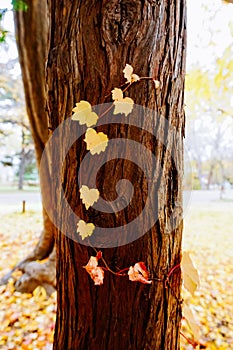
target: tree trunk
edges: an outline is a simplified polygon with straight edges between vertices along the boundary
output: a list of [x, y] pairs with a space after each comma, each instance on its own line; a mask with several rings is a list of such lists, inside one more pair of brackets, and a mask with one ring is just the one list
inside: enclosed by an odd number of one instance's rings
[[[93, 209], [86, 211], [79, 199], [78, 170], [86, 153], [85, 144], [81, 138], [71, 148], [62, 169], [62, 185], [71, 209], [87, 222], [92, 222], [97, 227], [114, 227], [126, 225], [139, 215], [149, 194], [147, 189], [149, 185], [156, 205], [159, 210], [159, 218], [150, 230], [140, 238], [126, 245], [119, 241], [119, 247], [100, 249], [112, 270], [123, 269], [141, 261], [145, 263], [154, 279], [150, 286], [128, 281], [127, 277], [119, 277], [106, 272], [103, 286], [95, 286], [83, 268], [96, 250], [77, 242], [76, 226], [57, 196], [56, 207], [62, 228], [56, 231], [58, 308], [54, 344], [54, 349], [93, 349], [97, 350], [110, 349], [178, 349], [181, 316], [180, 293], [181, 277], [178, 269], [171, 277], [168, 289], [165, 282], [168, 272], [180, 262], [182, 229], [182, 193], [183, 153], [182, 144], [184, 125], [183, 96], [185, 69], [186, 27], [186, 12], [185, 1], [114, 1], [67, 1], [51, 0], [49, 9], [50, 17], [49, 50], [47, 69], [47, 105], [50, 127], [54, 130], [71, 114], [76, 102], [84, 99], [94, 105], [110, 101], [110, 91], [124, 83], [123, 69], [127, 63], [131, 64], [136, 75], [153, 77], [160, 81], [160, 89], [155, 91], [152, 81], [144, 80], [132, 85], [126, 93], [138, 104], [155, 110], [154, 119], [145, 118], [139, 128], [121, 121], [128, 119], [119, 117], [119, 123], [98, 126], [96, 130], [105, 132], [110, 139], [131, 139], [143, 145], [156, 155], [155, 173], [146, 180], [142, 171], [126, 157], [133, 153], [127, 147], [123, 151], [123, 158], [110, 161], [99, 169], [96, 184], [103, 198], [112, 202], [116, 197], [116, 184], [119, 179], [127, 179], [134, 185], [133, 200], [125, 209], [111, 214], [100, 213]], [[63, 145], [70, 136], [66, 128], [60, 135], [53, 157], [54, 164], [62, 157]], [[153, 171], [150, 158], [144, 158], [142, 153], [136, 156], [148, 165], [149, 172]], [[164, 145], [148, 132], [148, 124], [153, 128]], [[80, 130], [77, 122], [71, 122], [69, 132]], [[87, 177], [91, 174], [93, 163], [86, 168]], [[174, 126], [177, 132], [177, 139], [173, 138], [171, 130]], [[149, 209], [146, 216], [155, 214]], [[164, 127], [164, 117], [168, 125]], [[55, 182], [58, 170], [54, 176]]]
[[[42, 154], [46, 143], [48, 139], [48, 128], [47, 115], [45, 109], [45, 64], [47, 56], [47, 35], [48, 31], [47, 12], [47, 4], [46, 0], [37, 0], [33, 1], [28, 1], [28, 11], [18, 11], [14, 12], [16, 37], [24, 87], [27, 111], [34, 143], [38, 167], [39, 167]], [[54, 227], [52, 222], [43, 208], [43, 230], [39, 241], [33, 252], [16, 266], [26, 272], [26, 276], [22, 276], [16, 284], [16, 289], [26, 291], [31, 291], [35, 278], [37, 285], [44, 282], [44, 278], [38, 279], [40, 275], [38, 271], [41, 268], [43, 276], [47, 273], [47, 279], [54, 281], [50, 284], [54, 286], [55, 261], [54, 256], [48, 258], [52, 260], [48, 263], [37, 265], [37, 273], [33, 276], [32, 270], [27, 275], [27, 263], [31, 264], [32, 260], [41, 260], [47, 258], [53, 250], [54, 244]], [[51, 189], [49, 167], [49, 159], [47, 159], [47, 166], [42, 169], [39, 173], [41, 192], [46, 194], [47, 197], [51, 198], [50, 187]], [[30, 275], [31, 281], [31, 285], [28, 276]], [[24, 284], [25, 280], [28, 283]]]
[[22, 127], [22, 139], [20, 157], [19, 172], [18, 189], [21, 190], [23, 189], [24, 183], [24, 178], [26, 167], [31, 161], [33, 157], [34, 152], [30, 149], [27, 150], [26, 148], [25, 139], [25, 133]]
[[212, 161], [210, 163], [210, 167], [208, 173], [207, 188], [207, 190], [210, 190], [213, 180], [213, 177], [215, 166], [216, 163]]
[[24, 149], [22, 149], [21, 154], [21, 156], [19, 168], [19, 172], [18, 189], [20, 190], [24, 189], [23, 188], [24, 177], [25, 171], [26, 162], [25, 153]]
[[200, 185], [200, 189], [202, 189], [202, 191], [205, 187], [203, 179], [202, 164], [202, 162], [199, 156], [198, 158], [197, 156], [196, 161], [197, 170], [197, 174], [199, 181]]

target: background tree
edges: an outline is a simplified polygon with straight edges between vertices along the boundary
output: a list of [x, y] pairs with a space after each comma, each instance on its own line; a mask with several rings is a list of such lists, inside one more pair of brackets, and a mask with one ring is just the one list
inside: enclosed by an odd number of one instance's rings
[[[14, 72], [17, 68], [18, 60], [14, 59], [9, 61], [6, 63], [1, 63], [0, 66], [2, 73], [0, 80], [0, 123], [3, 134], [1, 145], [9, 154], [6, 153], [2, 161], [3, 165], [6, 158], [12, 158], [12, 167], [16, 157], [19, 161], [18, 170], [18, 189], [23, 189], [24, 178], [27, 166], [32, 165], [35, 158], [34, 154], [34, 150], [28, 118], [25, 109], [22, 80]], [[19, 141], [12, 145], [12, 140], [11, 142], [10, 149], [6, 146], [9, 141], [9, 137], [14, 138]], [[17, 145], [20, 141], [21, 146]]]
[[208, 189], [212, 186], [216, 186], [223, 188], [226, 181], [232, 183], [232, 178], [229, 174], [229, 169], [231, 166], [229, 160], [229, 156], [232, 152], [231, 137], [233, 125], [232, 116], [232, 106], [231, 95], [233, 74], [232, 65], [232, 44], [224, 50], [223, 54], [220, 58], [216, 58], [209, 70], [196, 66], [189, 70], [186, 80], [186, 104], [187, 126], [187, 132], [189, 136], [187, 142], [190, 152], [190, 156], [194, 166], [194, 173], [196, 172], [199, 184], [195, 184], [195, 188]]
[[3, 43], [5, 40], [7, 33], [7, 31], [3, 28], [1, 23], [3, 19], [5, 12], [6, 14], [7, 9], [4, 8], [3, 10], [1, 7], [0, 12], [0, 43]]
[[[157, 96], [152, 81], [144, 81], [130, 89], [130, 95], [136, 103], [156, 110], [158, 119], [165, 117], [170, 127], [175, 126], [182, 144], [184, 126], [183, 95], [185, 68], [185, 32], [186, 10], [184, 1], [143, 2], [139, 1], [103, 1], [95, 2], [91, 1], [75, 2], [52, 0], [49, 4], [49, 48], [47, 68], [47, 108], [50, 129], [55, 130], [71, 113], [75, 103], [81, 100], [87, 100], [93, 105], [109, 101], [109, 93], [113, 88], [122, 84], [122, 70], [128, 62], [140, 76], [150, 76], [160, 80], [161, 88]], [[64, 232], [70, 231], [71, 239], [57, 230], [56, 235], [57, 263], [57, 282], [58, 304], [54, 349], [178, 349], [181, 312], [179, 301], [181, 278], [180, 273], [176, 273], [171, 279], [173, 290], [164, 288], [164, 283], [153, 282], [150, 286], [131, 283], [126, 279], [106, 274], [103, 287], [94, 286], [83, 267], [95, 252], [92, 248], [75, 243], [77, 223], [73, 223], [73, 234], [70, 230], [71, 224], [62, 205], [58, 201], [56, 207]], [[151, 135], [128, 125], [120, 125], [97, 126], [97, 130], [107, 132], [109, 138], [131, 138], [145, 145], [155, 153], [162, 168], [162, 175], [159, 179], [159, 186], [164, 189], [156, 194], [156, 184], [153, 188], [158, 207], [164, 208], [158, 221], [148, 233], [134, 242], [117, 248], [102, 249], [104, 256], [112, 270], [132, 265], [138, 261], [144, 261], [152, 275], [164, 279], [170, 269], [180, 262], [182, 225], [175, 226], [175, 222], [181, 218], [181, 211], [178, 207], [173, 223], [169, 221], [175, 203], [182, 203], [182, 186], [178, 173], [182, 172], [182, 150], [174, 144], [172, 156], [179, 161], [177, 170], [167, 150], [157, 144]], [[135, 190], [132, 205], [134, 212], [128, 207], [117, 215], [95, 215], [94, 211], [86, 212], [78, 199], [79, 190], [78, 186], [77, 171], [86, 151], [81, 139], [71, 148], [62, 171], [62, 184], [70, 205], [74, 211], [80, 213], [82, 218], [91, 219], [96, 225], [104, 227], [113, 227], [115, 223], [125, 225], [141, 212], [145, 199], [146, 187], [142, 173], [127, 161], [118, 160], [111, 162], [99, 170], [96, 186], [104, 197], [112, 201], [116, 194], [113, 188], [118, 179], [126, 178], [132, 182]], [[69, 138], [69, 134], [62, 133], [54, 158], [61, 157], [64, 139]], [[160, 124], [162, 137], [172, 145], [174, 141]], [[168, 225], [172, 232], [167, 234]], [[147, 119], [142, 124], [143, 131]]]
[[[44, 147], [48, 139], [48, 128], [47, 117], [45, 109], [45, 62], [47, 55], [47, 42], [48, 24], [46, 20], [47, 16], [47, 6], [46, 1], [36, 1], [30, 4], [26, 1], [24, 1], [26, 8], [19, 8], [15, 13], [15, 30], [24, 87], [27, 111], [31, 127], [32, 135], [34, 141], [36, 157], [38, 166], [40, 166], [40, 161]], [[44, 228], [39, 241], [33, 252], [20, 264], [20, 268], [24, 271], [24, 275], [16, 282], [16, 288], [20, 291], [31, 291], [39, 284], [43, 285], [49, 293], [53, 291], [53, 287], [55, 287], [55, 252], [53, 252], [54, 244], [54, 229], [53, 224], [43, 208]], [[41, 192], [50, 197], [50, 181], [49, 166], [47, 162], [47, 167], [45, 167], [39, 172]], [[49, 259], [43, 264], [38, 263], [33, 260], [41, 260], [47, 258], [49, 255]]]
[[[48, 126], [45, 108], [45, 66], [48, 28], [47, 27], [47, 8], [46, 1], [33, 1], [30, 5], [25, 1], [13, 2], [14, 7], [16, 40], [18, 48], [19, 58], [22, 73], [27, 111], [32, 135], [35, 147], [35, 151], [38, 167], [48, 136]], [[44, 227], [40, 239], [33, 252], [30, 254], [13, 269], [21, 269], [24, 273], [16, 283], [15, 286], [16, 290], [23, 292], [30, 292], [39, 284], [43, 285], [49, 293], [53, 291], [55, 286], [55, 263], [54, 238], [53, 225], [45, 210], [43, 210], [43, 221]], [[40, 186], [46, 196], [50, 197], [50, 180], [49, 167], [47, 166], [39, 173], [40, 181]], [[11, 270], [0, 282], [6, 284], [12, 272]], [[43, 265], [35, 261], [42, 260], [48, 257], [50, 258]]]

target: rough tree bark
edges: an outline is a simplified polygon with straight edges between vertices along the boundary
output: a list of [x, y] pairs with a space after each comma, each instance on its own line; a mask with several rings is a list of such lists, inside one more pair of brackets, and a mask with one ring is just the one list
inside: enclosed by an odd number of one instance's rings
[[[49, 49], [47, 68], [47, 106], [50, 126], [53, 130], [69, 116], [76, 102], [86, 99], [93, 105], [109, 101], [109, 92], [124, 82], [122, 71], [126, 63], [132, 64], [135, 72], [141, 76], [152, 76], [160, 81], [160, 91], [156, 94], [152, 83], [145, 81], [133, 85], [129, 93], [136, 103], [154, 109], [157, 113], [154, 124], [173, 151], [173, 157], [178, 165], [178, 169], [174, 165], [167, 149], [155, 141], [153, 137], [149, 134], [129, 125], [99, 126], [97, 130], [106, 132], [110, 138], [127, 138], [143, 144], [155, 153], [162, 170], [162, 176], [158, 177], [154, 189], [158, 207], [163, 208], [160, 212], [159, 219], [149, 232], [135, 242], [116, 248], [102, 249], [103, 255], [113, 270], [130, 266], [139, 261], [144, 261], [152, 275], [164, 280], [169, 270], [180, 262], [182, 229], [182, 219], [180, 225], [175, 225], [182, 215], [182, 183], [179, 175], [183, 170], [183, 155], [182, 148], [175, 144], [170, 132], [166, 133], [159, 116], [166, 118], [169, 125], [176, 128], [181, 146], [184, 133], [183, 93], [185, 70], [186, 24], [186, 1], [170, 0], [155, 1], [123, 0], [81, 1], [51, 0], [49, 11], [50, 16]], [[179, 271], [173, 274], [170, 281], [172, 288], [164, 288], [164, 283], [155, 280], [150, 286], [131, 282], [126, 278], [120, 278], [106, 273], [103, 286], [94, 286], [83, 267], [94, 253], [93, 249], [75, 242], [75, 225], [73, 240], [57, 230], [55, 236], [57, 255], [57, 278], [58, 306], [54, 346], [55, 350], [72, 349], [141, 349], [174, 350], [179, 348], [179, 335], [181, 316], [181, 309], [179, 301], [181, 278]], [[77, 176], [77, 171], [86, 152], [84, 143], [79, 140], [71, 149], [64, 165], [62, 183], [70, 205], [82, 217], [102, 227], [126, 224], [141, 212], [147, 193], [146, 184], [142, 172], [131, 163], [120, 159], [110, 162], [100, 169], [96, 184], [102, 196], [109, 200], [114, 200], [116, 196], [115, 183], [122, 178], [126, 178], [134, 184], [134, 196], [131, 206], [116, 215], [97, 214], [91, 210], [87, 213], [78, 199], [79, 190]], [[58, 215], [62, 223], [63, 232], [68, 231], [70, 224], [64, 208], [57, 202]], [[60, 137], [60, 149], [64, 140], [70, 136], [63, 133]], [[170, 213], [176, 211], [172, 223], [170, 220]], [[57, 147], [54, 157], [59, 157], [60, 151]], [[146, 119], [142, 125], [142, 130], [146, 124]]]
[[[25, 94], [27, 113], [29, 118], [30, 126], [35, 148], [37, 163], [39, 167], [42, 154], [46, 143], [48, 139], [48, 126], [47, 117], [45, 109], [45, 65], [47, 54], [47, 41], [48, 25], [47, 4], [46, 0], [41, 1], [36, 0], [34, 1], [26, 1], [28, 4], [28, 11], [15, 11], [14, 15], [16, 38]], [[43, 208], [43, 230], [40, 238], [33, 252], [30, 254], [13, 269], [21, 269], [24, 273], [20, 279], [15, 284], [16, 291], [27, 292], [31, 292], [38, 285], [44, 285], [47, 291], [51, 292], [55, 286], [55, 253], [51, 254], [54, 247], [54, 226], [45, 210]], [[43, 168], [39, 173], [41, 191], [50, 197], [50, 188], [49, 159], [47, 166]], [[1, 280], [1, 283], [6, 283], [11, 275], [12, 271]], [[33, 261], [37, 260], [42, 260], [48, 257], [50, 261], [42, 264]]]

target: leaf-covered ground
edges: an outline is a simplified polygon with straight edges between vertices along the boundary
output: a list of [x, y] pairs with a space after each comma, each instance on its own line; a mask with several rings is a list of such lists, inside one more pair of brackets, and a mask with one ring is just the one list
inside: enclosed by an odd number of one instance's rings
[[[200, 327], [200, 334], [201, 342], [208, 350], [228, 350], [233, 349], [233, 243], [233, 228], [232, 224], [233, 204], [233, 200], [219, 200], [217, 195], [208, 201], [204, 196], [204, 192], [198, 199], [198, 194], [194, 194], [194, 200], [185, 218], [185, 225], [183, 239], [183, 249], [191, 252], [192, 259], [199, 272], [200, 280], [200, 289], [195, 293], [195, 297], [190, 297], [189, 293], [184, 293], [184, 298], [191, 305], [197, 321]], [[192, 345], [188, 345], [184, 338], [182, 341], [183, 349], [192, 349]], [[184, 322], [183, 333], [190, 338], [189, 331]]]
[[[16, 350], [20, 349], [25, 350], [35, 350], [39, 349], [50, 350], [52, 346], [55, 316], [56, 306], [56, 292], [48, 300], [44, 289], [39, 287], [35, 290], [33, 294], [22, 294], [14, 291], [13, 283], [14, 279], [12, 278], [7, 286], [0, 286], [0, 349], [4, 350], [8, 350], [12, 349]], [[26, 256], [33, 248], [39, 235], [42, 226], [41, 217], [39, 212], [29, 212], [25, 214], [16, 213], [6, 214], [1, 217], [0, 236], [0, 249], [1, 253], [0, 262], [0, 278], [6, 273], [18, 262]], [[17, 272], [13, 276], [17, 277]]]
[[[195, 199], [185, 217], [185, 227], [183, 243], [184, 249], [190, 251], [194, 263], [198, 269], [201, 281], [200, 289], [196, 292], [195, 297], [190, 297], [189, 293], [184, 293], [185, 300], [190, 304], [200, 327], [200, 336], [201, 342], [208, 350], [224, 350], [233, 349], [233, 294], [232, 290], [233, 282], [233, 234], [232, 223], [233, 201], [219, 201], [217, 195], [216, 198], [208, 201], [204, 198]], [[52, 348], [56, 303], [56, 292], [48, 300], [42, 288], [37, 288], [33, 294], [21, 294], [14, 291], [12, 278], [8, 286], [0, 286], [0, 349], [5, 350], [14, 349], [33, 350], [41, 349], [48, 350]], [[28, 212], [24, 214], [9, 211], [1, 216], [0, 237], [0, 278], [20, 260], [24, 258], [32, 249], [40, 233], [41, 227], [41, 218], [39, 212]], [[192, 335], [184, 321], [182, 331], [188, 338], [192, 339]], [[192, 346], [182, 337], [182, 349], [192, 349]]]

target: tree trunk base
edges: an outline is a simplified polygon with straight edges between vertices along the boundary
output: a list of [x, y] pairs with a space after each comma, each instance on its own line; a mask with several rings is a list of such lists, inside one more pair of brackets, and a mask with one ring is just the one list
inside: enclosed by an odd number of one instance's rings
[[[44, 287], [48, 295], [52, 294], [55, 290], [56, 286], [56, 251], [54, 247], [53, 234], [47, 231], [43, 231], [40, 238], [38, 243], [32, 253], [28, 255], [25, 259], [20, 262], [11, 270], [0, 280], [0, 285], [4, 285], [7, 284], [13, 273], [18, 270], [22, 271], [23, 275], [19, 279], [15, 281], [15, 290], [19, 292], [26, 293], [32, 293], [35, 288], [40, 285]], [[44, 262], [38, 262], [47, 258], [49, 258]]]
[[19, 269], [24, 272], [22, 276], [15, 282], [15, 290], [22, 293], [32, 293], [35, 288], [40, 285], [44, 287], [46, 291], [47, 295], [51, 295], [55, 291], [56, 285], [55, 257], [55, 248], [49, 257], [48, 260], [42, 263], [35, 261], [29, 262], [25, 264], [23, 268]]

